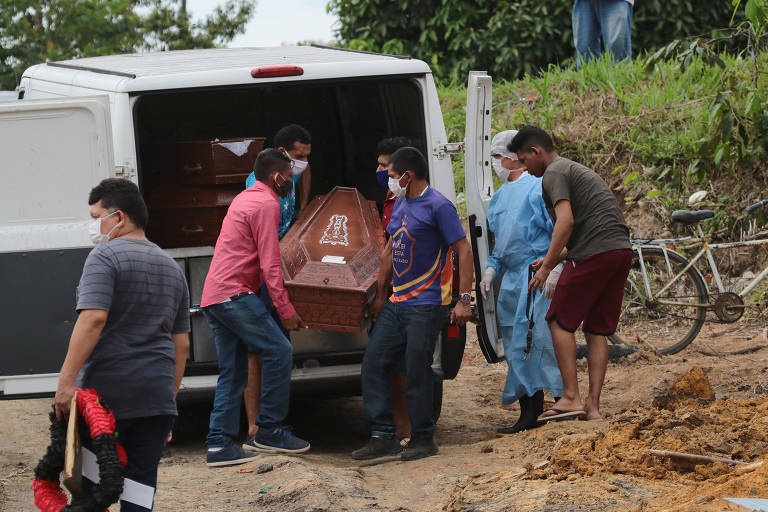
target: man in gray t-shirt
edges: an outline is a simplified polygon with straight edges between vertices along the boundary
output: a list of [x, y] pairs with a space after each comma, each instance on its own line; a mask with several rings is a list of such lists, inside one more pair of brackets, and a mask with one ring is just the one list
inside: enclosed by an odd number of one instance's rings
[[566, 245], [568, 259], [577, 261], [611, 250], [632, 248], [629, 239], [629, 229], [613, 194], [603, 179], [589, 168], [565, 158], [557, 156], [546, 169], [542, 181], [542, 196], [553, 223], [557, 220], [555, 205], [562, 200], [570, 201], [573, 215], [573, 230]]
[[[87, 257], [77, 292], [77, 319], [61, 371], [55, 399], [55, 409], [59, 419], [67, 415], [75, 387], [95, 389], [114, 412], [117, 423], [117, 440], [125, 449], [128, 457], [123, 477], [146, 485], [153, 495], [145, 497], [144, 504], [152, 501], [160, 456], [177, 414], [175, 398], [184, 372], [189, 344], [189, 294], [185, 277], [173, 259], [144, 236], [144, 228], [148, 217], [146, 206], [136, 185], [124, 179], [107, 179], [91, 191], [89, 199], [91, 218], [89, 233], [96, 246]], [[121, 501], [121, 512], [148, 509], [127, 501]], [[89, 494], [92, 484], [84, 480], [84, 492]]]
[[[519, 160], [527, 166], [529, 173], [542, 178], [542, 193], [548, 212], [554, 223], [552, 238], [546, 257], [531, 264], [536, 272], [529, 285], [530, 290], [542, 290], [548, 280], [557, 279], [551, 271], [561, 260], [566, 259], [546, 317], [552, 333], [553, 343], [563, 381], [563, 395], [550, 409], [539, 416], [539, 421], [557, 420], [576, 416], [591, 420], [600, 420], [599, 400], [607, 366], [607, 337], [615, 332], [621, 310], [624, 288], [632, 258], [629, 230], [616, 200], [608, 186], [595, 172], [576, 162], [557, 156], [551, 136], [538, 127], [528, 126], [521, 129], [509, 145], [509, 151], [517, 153]], [[581, 326], [588, 343], [589, 392], [585, 402], [580, 398], [576, 368], [576, 345], [574, 332]]]

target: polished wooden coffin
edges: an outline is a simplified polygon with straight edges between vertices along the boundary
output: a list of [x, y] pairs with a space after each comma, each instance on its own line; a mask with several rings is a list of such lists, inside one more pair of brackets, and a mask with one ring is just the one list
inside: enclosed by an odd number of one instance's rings
[[166, 142], [151, 144], [146, 147], [145, 165], [151, 174], [154, 184], [243, 184], [253, 168], [256, 158], [264, 146], [264, 137], [205, 141]]
[[280, 247], [284, 280], [292, 303], [303, 320], [310, 328], [325, 330], [354, 332], [363, 329], [367, 325], [366, 310], [376, 296], [377, 276], [385, 243], [376, 203], [366, 200], [360, 192], [353, 188], [336, 187], [326, 195], [315, 197], [304, 210], [280, 243]]
[[153, 189], [148, 204], [150, 214], [146, 232], [149, 239], [163, 248], [206, 246], [214, 246], [218, 237], [224, 217], [234, 197], [244, 189], [244, 185], [192, 186], [158, 186]]

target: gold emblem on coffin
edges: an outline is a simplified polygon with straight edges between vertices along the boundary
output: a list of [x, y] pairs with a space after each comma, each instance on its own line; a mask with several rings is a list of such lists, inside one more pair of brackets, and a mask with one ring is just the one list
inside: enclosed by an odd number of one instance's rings
[[375, 297], [377, 280], [384, 240], [379, 214], [374, 202], [368, 200], [355, 188], [336, 187], [326, 195], [315, 197], [302, 212], [280, 243], [283, 277], [293, 305], [309, 328], [339, 331], [359, 331], [366, 326], [365, 312]]

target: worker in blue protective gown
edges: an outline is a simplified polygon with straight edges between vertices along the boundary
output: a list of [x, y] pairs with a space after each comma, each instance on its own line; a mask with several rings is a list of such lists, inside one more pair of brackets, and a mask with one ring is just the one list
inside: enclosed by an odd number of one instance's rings
[[[492, 296], [493, 281], [498, 277], [502, 279], [497, 301], [497, 312], [508, 370], [501, 404], [508, 405], [518, 399], [521, 411], [520, 417], [515, 424], [499, 428], [496, 433], [500, 436], [509, 435], [538, 426], [537, 418], [543, 411], [543, 390], [547, 390], [554, 398], [562, 395], [562, 381], [554, 351], [549, 326], [545, 319], [550, 301], [541, 291], [528, 298], [529, 263], [546, 255], [554, 228], [542, 199], [541, 179], [528, 174], [515, 155], [507, 150], [507, 145], [517, 132], [510, 130], [496, 134], [492, 142], [493, 168], [505, 182], [494, 195], [489, 206], [489, 227], [495, 236], [495, 244], [481, 283], [481, 291], [485, 299]], [[555, 268], [547, 285], [547, 293], [553, 294], [560, 268]], [[532, 330], [529, 342], [528, 330], [532, 323]]]

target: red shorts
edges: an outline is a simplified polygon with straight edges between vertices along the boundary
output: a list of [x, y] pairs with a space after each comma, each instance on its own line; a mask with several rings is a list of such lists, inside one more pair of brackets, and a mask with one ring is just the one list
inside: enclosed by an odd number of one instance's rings
[[598, 254], [576, 262], [570, 260], [566, 261], [546, 317], [547, 321], [555, 321], [565, 330], [575, 332], [583, 322], [582, 330], [586, 333], [608, 336], [615, 332], [620, 315], [625, 283], [630, 269], [633, 254], [631, 249], [619, 249]]

